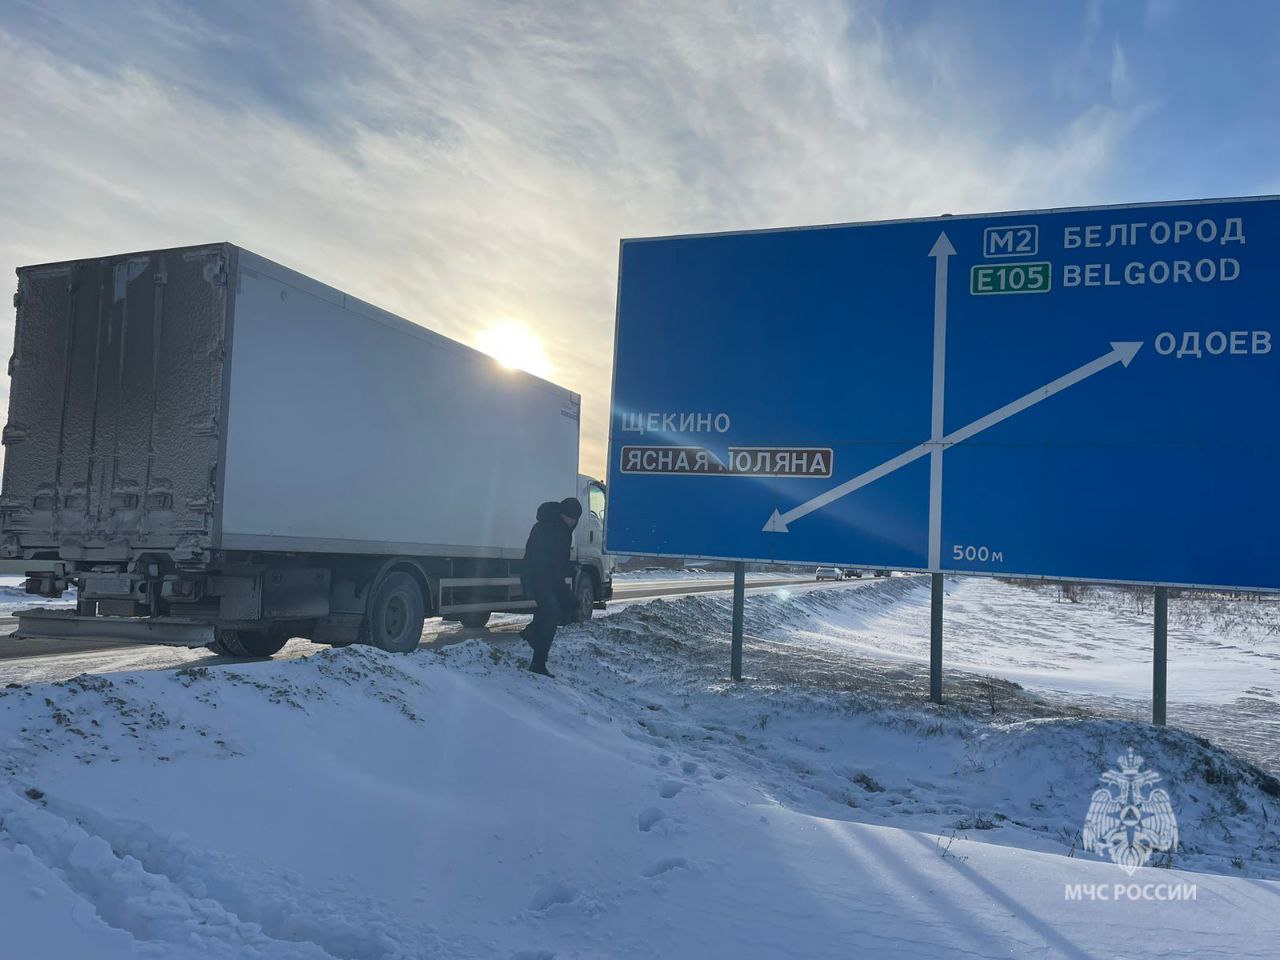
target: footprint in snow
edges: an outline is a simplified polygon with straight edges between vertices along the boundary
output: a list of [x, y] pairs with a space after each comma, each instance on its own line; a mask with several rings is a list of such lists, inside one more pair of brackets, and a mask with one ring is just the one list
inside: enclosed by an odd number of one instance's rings
[[698, 764], [691, 761], [684, 761], [682, 764], [682, 769], [685, 774], [691, 776], [697, 772], [698, 768]]
[[671, 780], [666, 780], [660, 785], [659, 792], [661, 797], [665, 799], [671, 799], [678, 795], [685, 786], [682, 782]]
[[655, 807], [651, 807], [641, 812], [638, 816], [638, 824], [641, 832], [648, 832], [659, 822], [666, 818], [666, 814], [661, 810]]
[[546, 884], [536, 892], [530, 901], [528, 909], [534, 912], [542, 912], [555, 905], [571, 903], [578, 898], [580, 892], [570, 885], [562, 882]]
[[688, 867], [687, 859], [682, 857], [674, 857], [660, 860], [650, 865], [641, 871], [642, 875], [647, 878], [654, 878], [675, 869], [684, 869]]

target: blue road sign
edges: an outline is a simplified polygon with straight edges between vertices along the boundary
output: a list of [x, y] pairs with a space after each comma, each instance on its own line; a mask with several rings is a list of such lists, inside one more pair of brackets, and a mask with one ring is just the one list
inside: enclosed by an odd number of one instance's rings
[[784, 561], [1121, 582], [1280, 589], [1280, 348], [1276, 330], [1280, 297], [1280, 197], [1026, 212], [622, 242], [610, 452], [607, 547], [615, 553]]

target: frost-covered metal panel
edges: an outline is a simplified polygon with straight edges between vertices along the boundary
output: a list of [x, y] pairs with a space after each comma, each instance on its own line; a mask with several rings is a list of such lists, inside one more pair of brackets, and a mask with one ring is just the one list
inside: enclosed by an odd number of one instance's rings
[[576, 488], [579, 404], [577, 395], [522, 372], [505, 370], [489, 357], [241, 249], [237, 271], [221, 540], [224, 547], [468, 555], [519, 555], [539, 501], [573, 496]]
[[152, 548], [191, 556], [209, 547], [213, 516], [213, 482], [219, 439], [228, 248], [219, 246], [158, 251], [20, 268], [9, 416], [4, 435], [6, 449], [3, 501], [4, 552], [10, 556], [55, 550], [65, 559], [121, 559]]

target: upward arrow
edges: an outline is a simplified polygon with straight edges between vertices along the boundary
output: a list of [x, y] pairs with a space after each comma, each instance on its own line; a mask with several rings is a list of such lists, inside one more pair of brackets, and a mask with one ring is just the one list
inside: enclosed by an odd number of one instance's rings
[[929, 253], [935, 262], [934, 321], [931, 439], [941, 438], [943, 430], [943, 403], [945, 380], [945, 352], [947, 313], [947, 296], [949, 259], [957, 252], [944, 231], [939, 234]]
[[1128, 367], [1142, 346], [1143, 342], [1111, 342], [1109, 352], [1034, 390], [967, 425], [939, 438], [924, 442], [873, 468], [784, 513], [775, 510], [763, 528], [763, 532], [788, 533], [788, 524], [877, 480], [927, 455], [960, 443], [1018, 413], [1116, 364]]
[[936, 257], [947, 257], [955, 255], [956, 251], [946, 234], [945, 231], [941, 231], [935, 243], [929, 252], [929, 256]]
[[[928, 256], [935, 258], [934, 324], [932, 384], [931, 440], [936, 443], [943, 437], [944, 425], [945, 370], [948, 278], [949, 258], [957, 253], [946, 234], [941, 231]], [[931, 569], [938, 569], [941, 556], [941, 540], [942, 448], [939, 444], [931, 452], [930, 469], [928, 545], [928, 562]]]
[[943, 230], [939, 235], [930, 251], [929, 256], [936, 257], [947, 257], [955, 255], [956, 251]]

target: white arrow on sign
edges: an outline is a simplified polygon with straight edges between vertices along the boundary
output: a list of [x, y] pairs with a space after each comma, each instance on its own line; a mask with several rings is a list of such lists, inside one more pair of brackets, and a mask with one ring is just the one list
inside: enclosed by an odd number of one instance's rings
[[937, 449], [941, 450], [962, 442], [1069, 387], [1118, 363], [1127, 368], [1143, 345], [1143, 342], [1110, 342], [1111, 350], [1106, 354], [1003, 406], [989, 414], [945, 436], [939, 441], [927, 441], [856, 477], [784, 513], [775, 510], [763, 528], [764, 532], [787, 533], [789, 524], [915, 461]]
[[[935, 442], [942, 440], [944, 428], [945, 365], [948, 277], [949, 258], [957, 252], [943, 230], [928, 254], [935, 259], [934, 338], [933, 348], [931, 441]], [[935, 446], [931, 452], [930, 461], [929, 523], [928, 532], [928, 561], [931, 570], [940, 567], [941, 549], [941, 527], [943, 459], [941, 446]]]

